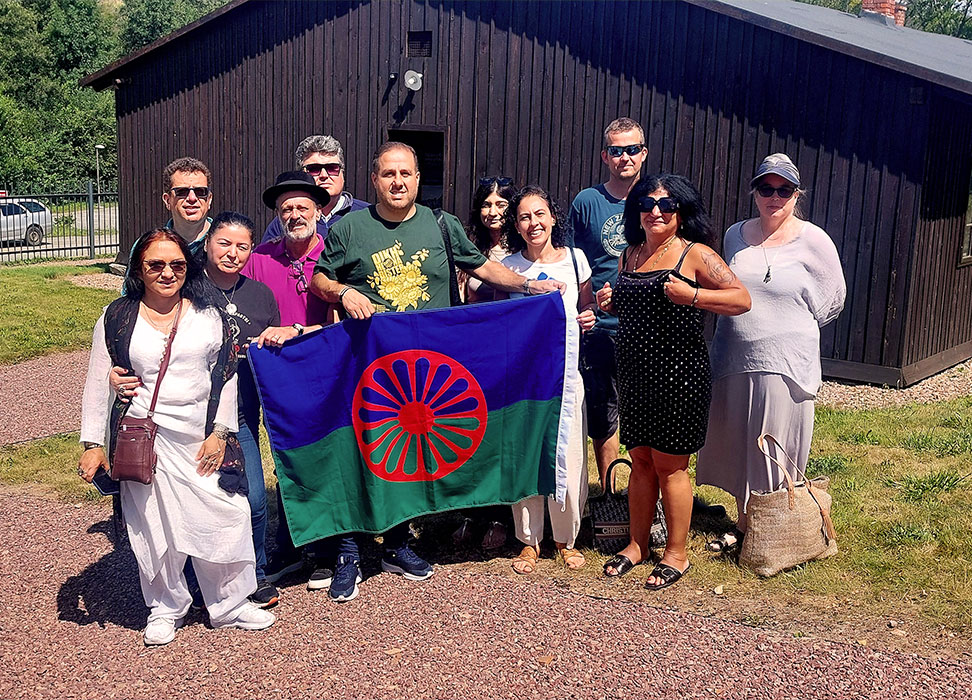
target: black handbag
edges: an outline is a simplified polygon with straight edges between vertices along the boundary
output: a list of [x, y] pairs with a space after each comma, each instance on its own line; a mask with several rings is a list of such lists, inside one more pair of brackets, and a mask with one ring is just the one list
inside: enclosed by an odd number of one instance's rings
[[[630, 514], [627, 488], [619, 492], [616, 487], [615, 468], [620, 464], [626, 465], [630, 471], [631, 463], [628, 459], [620, 458], [612, 462], [607, 469], [605, 483], [605, 492], [600, 496], [589, 498], [588, 502], [593, 526], [593, 545], [595, 549], [605, 554], [613, 555], [628, 545], [630, 538]], [[651, 529], [651, 547], [664, 547], [667, 541], [667, 531], [660, 497], [656, 505], [655, 517]]]

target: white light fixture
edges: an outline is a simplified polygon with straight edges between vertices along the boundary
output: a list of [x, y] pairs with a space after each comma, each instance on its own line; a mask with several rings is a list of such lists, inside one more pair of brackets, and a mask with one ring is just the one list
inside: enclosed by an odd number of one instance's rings
[[413, 91], [417, 91], [422, 88], [423, 80], [423, 74], [412, 70], [407, 70], [404, 75], [404, 84], [406, 88]]

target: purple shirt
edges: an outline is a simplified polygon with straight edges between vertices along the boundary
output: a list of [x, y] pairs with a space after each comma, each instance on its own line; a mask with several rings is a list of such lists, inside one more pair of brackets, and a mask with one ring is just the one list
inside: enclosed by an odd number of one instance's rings
[[307, 255], [295, 261], [287, 251], [284, 238], [268, 242], [256, 247], [241, 272], [245, 276], [263, 283], [271, 289], [279, 307], [282, 327], [296, 323], [306, 325], [325, 324], [329, 304], [310, 292], [309, 285], [314, 273], [314, 268], [324, 247], [324, 240], [316, 234], [316, 243]]

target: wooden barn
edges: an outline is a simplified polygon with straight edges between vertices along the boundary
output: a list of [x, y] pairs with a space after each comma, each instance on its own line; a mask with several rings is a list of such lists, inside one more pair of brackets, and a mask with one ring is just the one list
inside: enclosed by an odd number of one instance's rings
[[[264, 223], [270, 217], [259, 196], [278, 171], [293, 168], [293, 148], [311, 133], [332, 133], [345, 145], [350, 190], [369, 200], [369, 158], [378, 144], [389, 138], [411, 142], [420, 152], [424, 199], [465, 217], [477, 177], [501, 173], [550, 188], [565, 206], [577, 191], [605, 178], [599, 158], [601, 129], [616, 116], [632, 116], [647, 128], [648, 168], [688, 174], [699, 185], [720, 228], [754, 213], [747, 184], [756, 165], [766, 154], [785, 150], [798, 164], [808, 190], [804, 213], [831, 234], [840, 252], [849, 289], [847, 309], [822, 335], [826, 375], [902, 387], [972, 356], [972, 243], [969, 238], [970, 179], [972, 175], [972, 43], [906, 29], [879, 14], [853, 15], [785, 0], [713, 0], [581, 2], [522, 1], [376, 0], [369, 2], [298, 2], [235, 0], [202, 19], [84, 79], [86, 86], [116, 90], [122, 259], [136, 235], [166, 218], [159, 202], [161, 169], [174, 157], [191, 154], [206, 161], [214, 172], [215, 209], [235, 208]], [[419, 91], [404, 85], [407, 70], [423, 74]]]

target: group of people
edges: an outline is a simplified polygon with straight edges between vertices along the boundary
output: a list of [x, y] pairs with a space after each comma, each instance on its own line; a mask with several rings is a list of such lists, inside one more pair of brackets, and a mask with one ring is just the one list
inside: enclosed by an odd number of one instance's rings
[[[621, 117], [605, 128], [601, 158], [609, 173], [607, 181], [579, 192], [566, 215], [546, 190], [497, 176], [480, 179], [468, 223], [418, 203], [419, 159], [411, 145], [390, 141], [377, 149], [370, 167], [375, 203], [369, 205], [346, 192], [344, 150], [332, 136], [310, 136], [297, 147], [296, 170], [281, 173], [262, 199], [274, 215], [262, 237], [248, 218], [232, 211], [208, 217], [214, 197], [205, 163], [181, 157], [163, 171], [163, 202], [172, 216], [168, 223], [139, 237], [131, 251], [122, 297], [108, 306], [96, 326], [84, 395], [79, 476], [88, 481], [109, 466], [122, 417], [153, 418], [158, 427], [153, 483], [121, 482], [121, 502], [150, 618], [143, 637], [148, 645], [169, 643], [194, 602], [206, 607], [213, 626], [261, 630], [273, 624], [278, 580], [307, 566], [309, 588], [324, 590], [338, 603], [356, 598], [362, 577], [358, 537], [350, 533], [296, 549], [281, 506], [273, 556], [266, 557], [267, 498], [259, 446], [260, 403], [245, 352], [250, 344], [275, 346], [344, 318], [366, 319], [376, 312], [401, 312], [553, 292], [561, 294], [568, 323], [581, 327], [574, 401], [581, 406], [568, 430], [566, 500], [534, 496], [515, 504], [467, 511], [452, 539], [464, 545], [482, 523], [484, 550], [504, 546], [510, 521], [522, 548], [511, 564], [520, 575], [536, 571], [547, 510], [559, 560], [570, 570], [586, 565], [576, 544], [588, 493], [587, 438], [591, 437], [602, 483], [623, 442], [631, 458], [631, 541], [604, 565], [605, 576], [618, 577], [651, 558], [650, 529], [660, 494], [668, 530], [667, 545], [645, 585], [656, 590], [675, 583], [690, 567], [686, 544], [693, 503], [688, 457], [698, 451], [697, 481], [720, 486], [738, 499], [737, 529], [709, 543], [714, 552], [737, 548], [745, 530], [748, 493], [777, 486], [781, 478], [755, 449], [758, 434], [772, 431], [800, 466], [806, 463], [813, 423], [813, 398], [820, 385], [819, 329], [843, 308], [844, 285], [836, 249], [825, 232], [800, 217], [797, 207], [803, 192], [797, 168], [783, 153], [764, 159], [751, 182], [759, 217], [730, 226], [723, 244], [724, 260], [714, 249], [707, 211], [696, 187], [683, 176], [642, 174], [647, 149], [641, 125]], [[432, 576], [434, 568], [410, 547], [408, 522], [383, 533], [382, 569], [416, 582]], [[711, 349], [702, 335], [705, 309], [719, 316]]]

